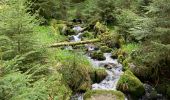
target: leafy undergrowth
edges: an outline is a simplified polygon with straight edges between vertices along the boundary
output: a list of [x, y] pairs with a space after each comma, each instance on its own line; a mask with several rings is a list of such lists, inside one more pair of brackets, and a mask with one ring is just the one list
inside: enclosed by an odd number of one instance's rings
[[35, 28], [36, 33], [35, 38], [39, 40], [38, 41], [40, 44], [49, 45], [55, 42], [58, 42], [63, 41], [67, 38], [64, 36], [59, 34], [61, 33], [52, 31], [52, 27], [50, 26], [38, 26], [36, 27]]
[[122, 50], [129, 54], [130, 54], [134, 51], [138, 49], [139, 49], [140, 45], [135, 43], [130, 43], [122, 46]]

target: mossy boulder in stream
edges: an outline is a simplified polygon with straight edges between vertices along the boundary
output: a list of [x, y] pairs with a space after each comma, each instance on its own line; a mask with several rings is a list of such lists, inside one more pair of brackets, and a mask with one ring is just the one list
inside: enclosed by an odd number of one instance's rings
[[125, 97], [123, 93], [119, 91], [115, 91], [111, 90], [107, 91], [108, 90], [89, 90], [91, 91], [87, 91], [84, 96], [84, 100], [125, 100]]
[[95, 70], [91, 73], [90, 73], [92, 81], [94, 82], [92, 83], [98, 83], [105, 79], [107, 75], [107, 73], [105, 69], [93, 69]]
[[129, 70], [125, 71], [124, 73], [120, 78], [117, 85], [117, 89], [125, 93], [127, 93], [131, 95], [131, 96], [138, 97], [142, 96], [145, 92], [145, 90], [142, 82]]
[[102, 46], [101, 45], [100, 50], [105, 53], [109, 53], [113, 50], [107, 46]]
[[92, 59], [96, 59], [102, 61], [100, 60], [105, 60], [106, 58], [104, 55], [104, 53], [100, 51], [96, 51], [92, 53], [91, 56]]

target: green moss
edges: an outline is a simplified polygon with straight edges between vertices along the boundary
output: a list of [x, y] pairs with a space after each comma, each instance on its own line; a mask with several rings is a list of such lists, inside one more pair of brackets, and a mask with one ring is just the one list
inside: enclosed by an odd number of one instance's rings
[[98, 51], [96, 51], [91, 54], [92, 59], [103, 60], [105, 60], [106, 59], [103, 53], [104, 52]]
[[143, 95], [145, 91], [144, 88], [144, 87], [141, 81], [134, 75], [133, 74], [130, 70], [125, 71], [124, 73], [120, 78], [118, 82], [117, 89], [123, 92], [131, 94], [132, 96], [139, 97]]
[[123, 62], [123, 69], [124, 71], [128, 69], [129, 67], [129, 59], [125, 59]]
[[92, 81], [91, 82], [90, 74], [93, 70], [93, 69], [90, 63], [85, 56], [82, 55], [82, 54], [69, 51], [65, 50], [57, 50], [55, 57], [55, 61], [57, 61], [61, 63], [60, 66], [57, 67], [57, 70], [62, 74], [64, 79], [65, 79], [66, 82], [69, 86], [74, 92], [79, 91], [85, 91], [89, 89], [90, 89]]
[[54, 30], [53, 27], [49, 26], [48, 27], [46, 26], [38, 26], [34, 28], [36, 32], [35, 35], [35, 37], [34, 38], [39, 41], [37, 42], [42, 44], [40, 45], [49, 45], [55, 42], [58, 42], [66, 40], [66, 37], [62, 35], [59, 34], [59, 32]]
[[97, 22], [94, 27], [96, 31], [100, 32], [99, 31], [101, 32], [99, 33], [103, 33], [107, 31], [108, 30], [107, 27], [99, 22]]
[[120, 47], [122, 47], [125, 43], [125, 39], [122, 37], [120, 37], [119, 42]]
[[119, 48], [120, 48], [119, 41], [120, 35], [118, 33], [104, 32], [106, 33], [102, 33], [99, 38], [100, 38], [102, 43], [105, 43], [108, 47], [112, 48], [116, 48], [114, 47]]
[[90, 90], [92, 91], [87, 91], [84, 96], [84, 100], [97, 100], [97, 98], [98, 98], [102, 99], [102, 98], [100, 98], [102, 95], [103, 99], [104, 99], [107, 100], [124, 100], [125, 98], [124, 94], [122, 92], [118, 91], [114, 91], [110, 90], [111, 91], [103, 90]]
[[91, 74], [91, 78], [93, 82], [94, 83], [98, 83], [102, 81], [102, 80], [106, 78], [107, 74], [106, 70], [104, 69], [94, 69], [94, 70]]
[[100, 50], [105, 53], [109, 53], [113, 50], [112, 49], [106, 46], [102, 46], [101, 45]]
[[111, 56], [113, 59], [117, 59], [118, 57], [118, 49], [114, 49], [111, 54], [113, 55]]
[[134, 43], [130, 43], [126, 45], [124, 45], [122, 46], [122, 50], [128, 53], [128, 54], [132, 54], [131, 53], [139, 48], [139, 44]]
[[94, 38], [93, 34], [95, 33], [91, 32], [85, 31], [83, 35], [81, 36], [89, 39], [93, 39]]

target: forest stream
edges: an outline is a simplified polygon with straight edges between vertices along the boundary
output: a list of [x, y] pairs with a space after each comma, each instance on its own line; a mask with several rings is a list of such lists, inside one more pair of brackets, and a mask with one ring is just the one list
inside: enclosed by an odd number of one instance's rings
[[[102, 81], [100, 83], [96, 83], [92, 84], [92, 90], [115, 90], [116, 92], [116, 87], [121, 75], [124, 73], [122, 69], [123, 67], [121, 63], [119, 63], [117, 59], [114, 59], [111, 57], [111, 53], [104, 53], [105, 60], [101, 61], [94, 59], [93, 60], [90, 56], [90, 52], [95, 51], [97, 51], [94, 44], [85, 44], [87, 51], [85, 54], [85, 55], [89, 61], [90, 61], [94, 68], [102, 68], [106, 69], [107, 74], [108, 74], [106, 78]], [[82, 35], [85, 33], [81, 32], [83, 29], [83, 28], [79, 26], [76, 26], [72, 29], [78, 33], [77, 35], [73, 35], [72, 38], [73, 39], [69, 41], [71, 42], [77, 42], [81, 41]], [[146, 92], [145, 95], [140, 98], [140, 100], [145, 100], [149, 98], [153, 94], [151, 94], [154, 90], [154, 89], [151, 85], [147, 84], [144, 84], [145, 92]], [[76, 94], [72, 96], [71, 100], [83, 100], [83, 93], [76, 93]], [[157, 94], [157, 98], [161, 98], [157, 100], [164, 100], [162, 95], [161, 94]], [[66, 49], [68, 49], [73, 50], [72, 46], [67, 46]], [[126, 97], [125, 100], [129, 100], [127, 99], [131, 97]]]
[[[90, 57], [90, 53], [91, 51], [95, 51], [95, 45], [91, 45], [85, 44], [85, 48], [86, 47], [88, 52], [87, 53], [86, 55], [89, 60], [94, 67], [97, 68], [101, 68], [101, 67], [105, 68], [108, 75], [104, 80], [99, 83], [96, 83], [92, 84], [92, 90], [116, 90], [116, 86], [121, 74], [123, 74], [122, 67], [122, 66], [115, 58], [115, 60], [111, 58], [111, 53], [104, 53], [104, 55], [106, 59], [102, 61], [97, 60]], [[72, 29], [74, 30], [81, 33], [78, 33], [78, 35], [74, 35], [73, 38], [74, 39], [69, 41], [73, 42], [76, 42], [81, 41], [81, 37], [83, 33], [80, 32], [82, 29], [84, 29], [79, 26], [76, 26]], [[77, 95], [73, 96], [72, 100], [76, 100], [75, 99], [79, 100], [83, 100], [83, 94], [75, 94]]]

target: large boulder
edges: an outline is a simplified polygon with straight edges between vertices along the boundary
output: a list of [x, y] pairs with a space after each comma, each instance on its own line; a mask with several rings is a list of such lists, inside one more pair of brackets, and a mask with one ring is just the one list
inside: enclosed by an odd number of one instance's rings
[[107, 91], [108, 90], [90, 90], [92, 91], [87, 91], [84, 96], [84, 100], [125, 100], [125, 97], [123, 93], [119, 91], [115, 91], [111, 90]]
[[125, 93], [127, 93], [131, 95], [131, 96], [138, 97], [142, 96], [145, 92], [144, 86], [142, 82], [129, 70], [125, 71], [124, 73], [120, 78], [117, 85], [117, 89]]

